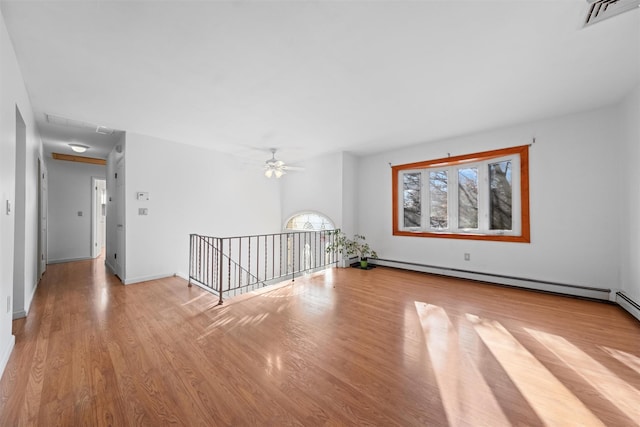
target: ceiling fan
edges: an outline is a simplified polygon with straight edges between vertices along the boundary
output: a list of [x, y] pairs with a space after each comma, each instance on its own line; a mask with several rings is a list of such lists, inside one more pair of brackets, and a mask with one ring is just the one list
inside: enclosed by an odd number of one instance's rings
[[265, 161], [264, 173], [267, 178], [274, 176], [278, 178], [287, 173], [287, 171], [301, 171], [305, 169], [301, 167], [290, 166], [286, 165], [283, 161], [276, 159], [275, 156], [277, 149], [271, 147], [272, 158]]

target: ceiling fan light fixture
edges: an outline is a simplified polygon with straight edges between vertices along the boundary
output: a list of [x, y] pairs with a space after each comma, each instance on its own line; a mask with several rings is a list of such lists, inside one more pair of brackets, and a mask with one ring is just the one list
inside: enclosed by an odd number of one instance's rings
[[287, 172], [284, 172], [284, 171], [280, 169], [277, 169], [274, 171], [276, 178], [279, 178]]
[[80, 144], [75, 144], [71, 143], [73, 144], [68, 144], [74, 152], [79, 153], [84, 153], [90, 147]]
[[267, 178], [271, 178], [273, 174], [273, 170], [271, 169], [266, 169], [265, 171], [265, 175]]

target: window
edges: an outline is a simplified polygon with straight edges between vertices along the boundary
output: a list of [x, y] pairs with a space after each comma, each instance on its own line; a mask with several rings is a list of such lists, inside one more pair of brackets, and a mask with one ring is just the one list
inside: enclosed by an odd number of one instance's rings
[[306, 231], [313, 231], [332, 230], [335, 228], [333, 222], [326, 216], [320, 213], [308, 212], [300, 213], [293, 216], [286, 222], [285, 231], [291, 230]]
[[[287, 260], [287, 271], [293, 271], [296, 259], [299, 266], [303, 266], [303, 270], [309, 270], [314, 268], [318, 265], [326, 265], [331, 263], [331, 254], [325, 250], [329, 243], [326, 233], [321, 233], [318, 237], [315, 232], [334, 230], [335, 226], [331, 219], [321, 213], [311, 212], [303, 212], [294, 215], [287, 221], [284, 228], [285, 232], [293, 232], [288, 234], [286, 242]], [[294, 247], [302, 248], [303, 252], [294, 255]]]
[[403, 165], [393, 166], [393, 235], [521, 242], [529, 242], [528, 146], [516, 147]]

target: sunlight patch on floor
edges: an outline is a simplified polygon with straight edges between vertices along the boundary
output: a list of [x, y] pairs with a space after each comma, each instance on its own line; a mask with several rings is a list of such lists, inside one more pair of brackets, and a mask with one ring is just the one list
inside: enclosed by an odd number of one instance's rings
[[640, 392], [621, 379], [576, 346], [560, 336], [525, 328], [526, 331], [553, 353], [569, 367], [595, 388], [602, 395], [633, 421], [637, 423], [640, 419]]
[[539, 417], [547, 426], [566, 426], [569, 419], [572, 425], [604, 426], [604, 424], [561, 382], [533, 355], [502, 325], [496, 321], [487, 320], [471, 314], [467, 314], [466, 319], [473, 323], [475, 330]]
[[608, 347], [601, 347], [600, 348], [611, 356], [615, 358], [620, 362], [624, 364], [635, 371], [640, 375], [640, 358], [631, 354], [618, 350], [612, 349]]
[[459, 336], [444, 309], [440, 307], [416, 301], [415, 306], [422, 328], [444, 407], [450, 425], [468, 425], [509, 426], [510, 423], [503, 412], [490, 388], [487, 384], [472, 358], [460, 348]]

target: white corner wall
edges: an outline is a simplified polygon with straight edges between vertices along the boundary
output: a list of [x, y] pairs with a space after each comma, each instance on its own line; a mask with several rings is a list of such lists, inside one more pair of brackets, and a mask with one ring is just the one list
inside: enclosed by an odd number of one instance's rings
[[[125, 186], [126, 226], [126, 284], [177, 274], [186, 277], [188, 269], [189, 234], [194, 233], [219, 237], [280, 232], [280, 190], [277, 180], [266, 180], [260, 168], [248, 167], [229, 155], [174, 142], [128, 132], [126, 138]], [[149, 201], [141, 201], [136, 199], [136, 192], [149, 192]], [[148, 208], [148, 215], [139, 215], [139, 208]]]
[[[15, 54], [0, 10], [0, 99], [0, 372], [3, 371], [14, 344], [14, 338], [11, 334], [13, 311], [27, 312], [37, 285], [37, 237], [38, 233], [37, 192], [38, 177], [37, 166], [38, 158], [42, 158], [42, 145], [35, 124], [33, 112]], [[13, 307], [14, 247], [14, 210], [8, 214], [6, 208], [8, 201], [15, 208], [15, 191], [16, 173], [24, 175], [25, 219], [24, 244], [18, 248], [19, 255], [24, 257], [24, 269], [19, 274], [25, 279], [21, 294], [22, 307]], [[16, 172], [16, 140], [16, 106], [20, 111], [26, 126], [26, 155], [24, 168]]]
[[[358, 180], [359, 184], [358, 232], [364, 234], [382, 258], [464, 270], [596, 288], [619, 289], [620, 233], [616, 211], [622, 193], [618, 185], [620, 153], [619, 118], [615, 107], [583, 113], [392, 151], [360, 159]], [[388, 163], [395, 165], [481, 151], [530, 144], [534, 135], [537, 141], [530, 149], [531, 244], [392, 236], [391, 170]], [[463, 253], [471, 253], [470, 261], [464, 261]]]
[[[618, 155], [619, 161], [622, 171], [621, 185], [623, 189], [620, 222], [622, 228], [621, 237], [621, 290], [627, 297], [632, 299], [640, 307], [640, 191], [638, 186], [640, 182], [640, 86], [637, 86], [622, 103], [620, 107], [620, 114], [622, 119], [623, 143]], [[640, 313], [640, 309], [635, 308], [636, 317]]]
[[[106, 175], [106, 166], [65, 161], [47, 158], [47, 166], [49, 175], [48, 188], [49, 199], [48, 208], [48, 262], [53, 263], [87, 259], [91, 258], [92, 177], [104, 179]], [[78, 212], [82, 212], [82, 216], [78, 216]]]
[[342, 192], [343, 172], [343, 153], [332, 153], [321, 156], [299, 163], [306, 170], [299, 172], [291, 172], [279, 179], [282, 191], [282, 216], [280, 231], [288, 219], [296, 213], [310, 211], [319, 212], [329, 217], [338, 228], [343, 226]]
[[341, 228], [344, 233], [351, 237], [357, 231], [356, 222], [358, 214], [358, 193], [360, 185], [367, 185], [366, 182], [358, 183], [358, 171], [359, 159], [352, 154], [344, 152], [342, 154], [342, 183], [341, 181], [342, 192], [341, 197], [342, 219]]

